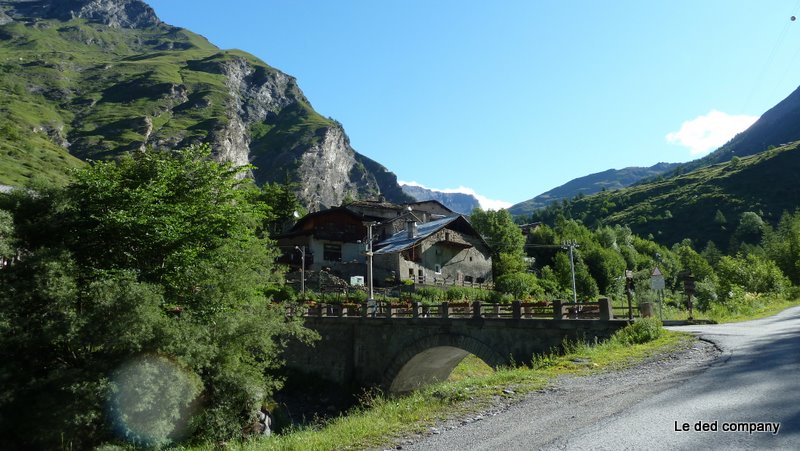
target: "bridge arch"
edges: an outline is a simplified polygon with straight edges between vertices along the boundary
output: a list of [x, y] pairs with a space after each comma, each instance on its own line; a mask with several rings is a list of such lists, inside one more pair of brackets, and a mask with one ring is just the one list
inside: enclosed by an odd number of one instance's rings
[[425, 337], [414, 342], [394, 357], [384, 373], [382, 384], [383, 388], [391, 393], [405, 393], [429, 384], [445, 380], [456, 366], [470, 353], [480, 358], [488, 365], [495, 368], [507, 363], [507, 359], [479, 340], [465, 335], [443, 334], [438, 334]]

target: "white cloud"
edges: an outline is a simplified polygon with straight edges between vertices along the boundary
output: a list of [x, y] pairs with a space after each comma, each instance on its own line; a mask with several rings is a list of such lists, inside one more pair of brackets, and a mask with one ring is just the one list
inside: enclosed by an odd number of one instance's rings
[[509, 208], [513, 205], [512, 203], [500, 200], [491, 199], [479, 194], [472, 188], [461, 186], [457, 188], [440, 189], [434, 188], [430, 188], [414, 181], [398, 181], [399, 184], [406, 185], [428, 189], [445, 193], [460, 193], [472, 195], [478, 200], [482, 209], [487, 210], [496, 210]]
[[712, 109], [708, 114], [700, 116], [688, 121], [683, 122], [679, 130], [666, 135], [666, 140], [671, 143], [680, 145], [689, 148], [692, 155], [704, 154], [723, 145], [738, 133], [743, 131], [753, 124], [758, 118], [757, 116], [739, 115], [732, 115]]

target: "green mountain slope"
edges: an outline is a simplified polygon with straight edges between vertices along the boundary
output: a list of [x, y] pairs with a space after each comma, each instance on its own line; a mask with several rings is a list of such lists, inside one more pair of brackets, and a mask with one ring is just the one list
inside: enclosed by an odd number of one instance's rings
[[[742, 213], [750, 211], [758, 213], [764, 220], [775, 223], [784, 211], [793, 211], [800, 206], [800, 141], [744, 158], [736, 158], [728, 162], [717, 164], [675, 177], [572, 200], [562, 205], [554, 205], [533, 214], [532, 219], [551, 222], [559, 215], [580, 219], [587, 225], [612, 224], [629, 225], [634, 232], [643, 236], [651, 235], [660, 242], [670, 245], [688, 237], [700, 245], [713, 240], [720, 248], [727, 245]], [[720, 222], [719, 211], [726, 220]]]
[[681, 165], [675, 169], [673, 175], [687, 172], [714, 164], [729, 161], [735, 156], [742, 157], [756, 154], [769, 148], [800, 140], [800, 91], [800, 87], [786, 98], [763, 114], [755, 123], [746, 130], [738, 134], [727, 143], [715, 151], [704, 157]]
[[674, 169], [677, 165], [668, 163], [659, 163], [651, 167], [629, 167], [618, 170], [612, 169], [571, 180], [565, 184], [555, 188], [526, 201], [514, 205], [507, 210], [513, 215], [528, 215], [539, 209], [543, 208], [552, 203], [567, 199], [571, 199], [577, 196], [588, 195], [607, 190], [616, 190], [633, 184], [644, 179], [657, 176]]
[[293, 78], [239, 50], [221, 50], [197, 34], [161, 23], [149, 6], [138, 0], [108, 0], [100, 3], [87, 0], [0, 1], [0, 184], [20, 185], [36, 175], [61, 180], [70, 168], [81, 166], [81, 160], [110, 158], [122, 152], [136, 151], [147, 147], [174, 148], [202, 142], [211, 143], [218, 157], [242, 164], [255, 163], [254, 176], [258, 182], [291, 180], [299, 182], [301, 198], [311, 210], [340, 202], [345, 198], [372, 196], [380, 193], [392, 200], [407, 200], [393, 174], [376, 162], [353, 151], [340, 124], [315, 112]]

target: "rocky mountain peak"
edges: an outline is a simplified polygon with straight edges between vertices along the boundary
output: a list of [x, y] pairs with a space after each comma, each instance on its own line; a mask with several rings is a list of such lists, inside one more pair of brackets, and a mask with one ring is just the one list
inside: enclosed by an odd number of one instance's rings
[[83, 18], [92, 22], [101, 23], [113, 28], [134, 28], [139, 29], [159, 25], [161, 22], [152, 8], [141, 0], [0, 0], [0, 21], [11, 19], [34, 18], [64, 20], [70, 20], [76, 18]]

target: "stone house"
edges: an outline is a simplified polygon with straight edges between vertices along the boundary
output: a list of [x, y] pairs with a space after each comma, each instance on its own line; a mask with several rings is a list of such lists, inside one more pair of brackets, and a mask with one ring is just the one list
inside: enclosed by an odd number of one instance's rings
[[309, 214], [299, 220], [289, 231], [278, 238], [278, 243], [284, 254], [283, 261], [298, 267], [301, 259], [297, 248], [306, 248], [306, 269], [316, 271], [323, 269], [348, 281], [353, 276], [366, 276], [366, 253], [368, 225], [372, 228], [374, 258], [373, 263], [374, 281], [376, 285], [395, 285], [406, 280], [426, 284], [438, 283], [455, 284], [485, 283], [491, 280], [491, 253], [489, 247], [467, 220], [436, 201], [418, 202], [400, 205], [379, 201], [359, 201]]
[[428, 222], [419, 224], [411, 220], [406, 222], [406, 230], [401, 231], [375, 244], [373, 268], [376, 279], [385, 278], [400, 280], [409, 280], [423, 284], [436, 283], [461, 285], [482, 284], [491, 280], [491, 252], [489, 247], [464, 216], [455, 214]]

